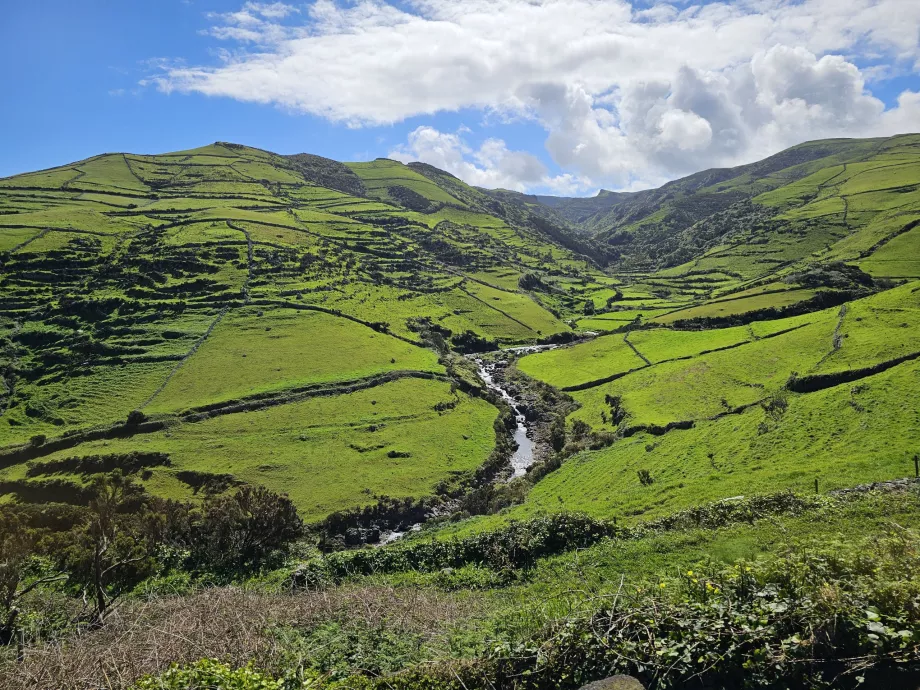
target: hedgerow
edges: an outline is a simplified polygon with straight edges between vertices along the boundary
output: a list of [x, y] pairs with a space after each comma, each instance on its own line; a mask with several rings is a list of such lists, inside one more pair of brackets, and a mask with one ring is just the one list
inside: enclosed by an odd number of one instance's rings
[[817, 496], [806, 497], [787, 492], [776, 494], [719, 502], [682, 511], [662, 519], [631, 528], [618, 526], [614, 521], [598, 520], [579, 513], [557, 513], [523, 521], [513, 521], [503, 528], [458, 539], [438, 541], [426, 541], [383, 549], [366, 549], [334, 553], [301, 566], [292, 575], [291, 582], [294, 587], [314, 588], [355, 576], [410, 571], [429, 572], [446, 568], [458, 568], [471, 564], [497, 569], [530, 569], [540, 558], [593, 545], [606, 538], [637, 539], [657, 532], [688, 528], [716, 528], [778, 514], [796, 515], [838, 499]]
[[621, 589], [591, 615], [569, 618], [549, 626], [528, 640], [499, 642], [481, 659], [416, 667], [386, 678], [351, 678], [348, 687], [392, 689], [509, 687], [536, 690], [579, 687], [586, 682], [618, 673], [634, 674], [655, 690], [690, 687], [715, 688], [777, 688], [880, 687], [904, 687], [920, 678], [920, 582], [914, 577], [920, 562], [920, 539], [914, 532], [895, 527], [871, 544], [833, 543], [818, 549], [791, 548], [780, 557], [760, 562], [740, 562], [726, 568], [704, 572], [689, 570], [675, 577]]

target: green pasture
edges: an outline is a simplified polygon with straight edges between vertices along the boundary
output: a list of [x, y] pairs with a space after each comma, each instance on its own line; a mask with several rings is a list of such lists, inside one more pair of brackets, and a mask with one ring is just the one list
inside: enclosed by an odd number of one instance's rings
[[717, 318], [744, 314], [748, 312], [771, 308], [780, 308], [788, 306], [810, 299], [815, 296], [816, 290], [800, 289], [749, 296], [733, 299], [722, 299], [655, 317], [653, 321], [665, 324], [672, 323], [679, 320], [685, 320], [701, 318]]
[[[374, 503], [375, 496], [418, 497], [431, 494], [438, 482], [471, 472], [485, 460], [495, 443], [492, 425], [497, 410], [483, 400], [451, 393], [449, 384], [438, 381], [405, 379], [350, 394], [315, 398], [247, 413], [231, 414], [126, 439], [87, 443], [47, 458], [140, 451], [168, 453], [172, 465], [156, 469], [149, 488], [182, 490], [178, 482], [157, 479], [160, 475], [173, 476], [184, 470], [215, 474], [230, 474], [236, 479], [289, 494], [306, 521], [319, 520], [334, 511]], [[445, 403], [449, 409], [438, 411], [434, 406]], [[14, 476], [18, 466], [6, 471], [7, 476]], [[170, 497], [182, 498], [185, 492]]]
[[[504, 517], [519, 518], [543, 512], [577, 510], [601, 517], [619, 517], [630, 521], [658, 517], [692, 505], [734, 496], [766, 493], [789, 488], [801, 491], [812, 489], [816, 478], [822, 491], [913, 474], [912, 456], [920, 445], [920, 410], [911, 402], [920, 392], [920, 363], [909, 362], [855, 384], [845, 384], [814, 393], [790, 396], [788, 409], [776, 419], [758, 405], [741, 414], [729, 415], [715, 421], [701, 421], [692, 429], [656, 436], [641, 434], [618, 441], [607, 449], [579, 454], [536, 485], [523, 505], [513, 509]], [[648, 487], [639, 482], [638, 470], [648, 470], [654, 481]]]
[[153, 413], [170, 412], [258, 394], [279, 391], [311, 384], [360, 379], [386, 371], [407, 370], [442, 371], [433, 352], [401, 341], [353, 321], [321, 312], [247, 307], [230, 313], [224, 317], [194, 354], [183, 362], [162, 391], [144, 410]]
[[516, 367], [527, 375], [560, 388], [582, 384], [644, 367], [645, 363], [628, 345], [619, 334], [596, 338], [581, 344], [528, 355], [517, 361]]
[[390, 195], [386, 190], [391, 187], [401, 186], [407, 188], [431, 201], [454, 205], [463, 206], [462, 202], [443, 190], [427, 178], [399, 162], [387, 159], [378, 159], [374, 161], [363, 163], [347, 163], [348, 167], [363, 180], [369, 192], [380, 198], [389, 199]]

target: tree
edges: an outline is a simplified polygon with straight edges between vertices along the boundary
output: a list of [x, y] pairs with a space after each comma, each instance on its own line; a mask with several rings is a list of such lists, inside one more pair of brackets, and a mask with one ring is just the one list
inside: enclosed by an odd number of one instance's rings
[[74, 542], [64, 555], [66, 566], [75, 582], [83, 586], [84, 599], [91, 601], [93, 625], [102, 625], [118, 598], [152, 573], [155, 565], [153, 554], [158, 542], [155, 531], [150, 528], [151, 521], [156, 521], [142, 500], [143, 491], [120, 472], [95, 477], [91, 485], [94, 498], [90, 501], [86, 523], [77, 529]]
[[262, 486], [254, 487], [248, 485], [239, 488], [234, 494], [209, 497], [205, 502], [199, 518], [191, 526], [193, 558], [203, 566], [221, 569], [241, 570], [258, 566], [274, 553], [283, 550], [303, 534], [303, 525], [294, 505], [286, 495], [280, 495]]
[[9, 645], [15, 640], [19, 640], [18, 632], [19, 602], [29, 593], [39, 587], [54, 581], [66, 579], [66, 575], [62, 573], [39, 575], [25, 585], [36, 549], [38, 535], [37, 531], [29, 527], [14, 510], [6, 509], [0, 512], [0, 645]]

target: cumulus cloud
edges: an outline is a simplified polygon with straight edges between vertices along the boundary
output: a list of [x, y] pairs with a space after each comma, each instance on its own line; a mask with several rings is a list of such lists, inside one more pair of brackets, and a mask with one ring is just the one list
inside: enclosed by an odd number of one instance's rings
[[[738, 164], [810, 138], [894, 133], [918, 128], [918, 95], [907, 91], [891, 110], [867, 91], [864, 75], [856, 65], [861, 54], [890, 66], [891, 73], [920, 65], [920, 3], [903, 0], [763, 0], [695, 5], [679, 0], [638, 7], [622, 0], [360, 0], [344, 3], [316, 0], [300, 9], [287, 4], [246, 2], [238, 11], [214, 16], [210, 36], [240, 44], [217, 65], [170, 67], [155, 79], [161, 88], [265, 103], [358, 126], [389, 124], [414, 116], [469, 108], [537, 120], [546, 128], [546, 152], [573, 178], [623, 188], [652, 184], [708, 166]], [[446, 158], [453, 172], [478, 184], [518, 187], [546, 183], [546, 171], [537, 172], [538, 159], [494, 143], [474, 151], [464, 147], [458, 135], [420, 127], [396, 154]]]
[[409, 134], [407, 143], [392, 150], [388, 157], [405, 162], [423, 161], [454, 174], [470, 184], [490, 188], [500, 188], [521, 191], [537, 188], [566, 194], [582, 191], [590, 182], [570, 174], [550, 176], [546, 167], [537, 157], [527, 152], [509, 150], [504, 141], [494, 138], [487, 139], [477, 148], [470, 147], [463, 138], [464, 130], [453, 133], [442, 132], [430, 126], [420, 126]]

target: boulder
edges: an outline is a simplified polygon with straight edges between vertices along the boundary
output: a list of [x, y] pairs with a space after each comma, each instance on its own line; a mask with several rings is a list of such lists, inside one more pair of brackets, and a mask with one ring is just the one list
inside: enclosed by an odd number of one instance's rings
[[632, 676], [622, 675], [616, 675], [590, 683], [582, 687], [580, 690], [646, 690], [641, 682]]

